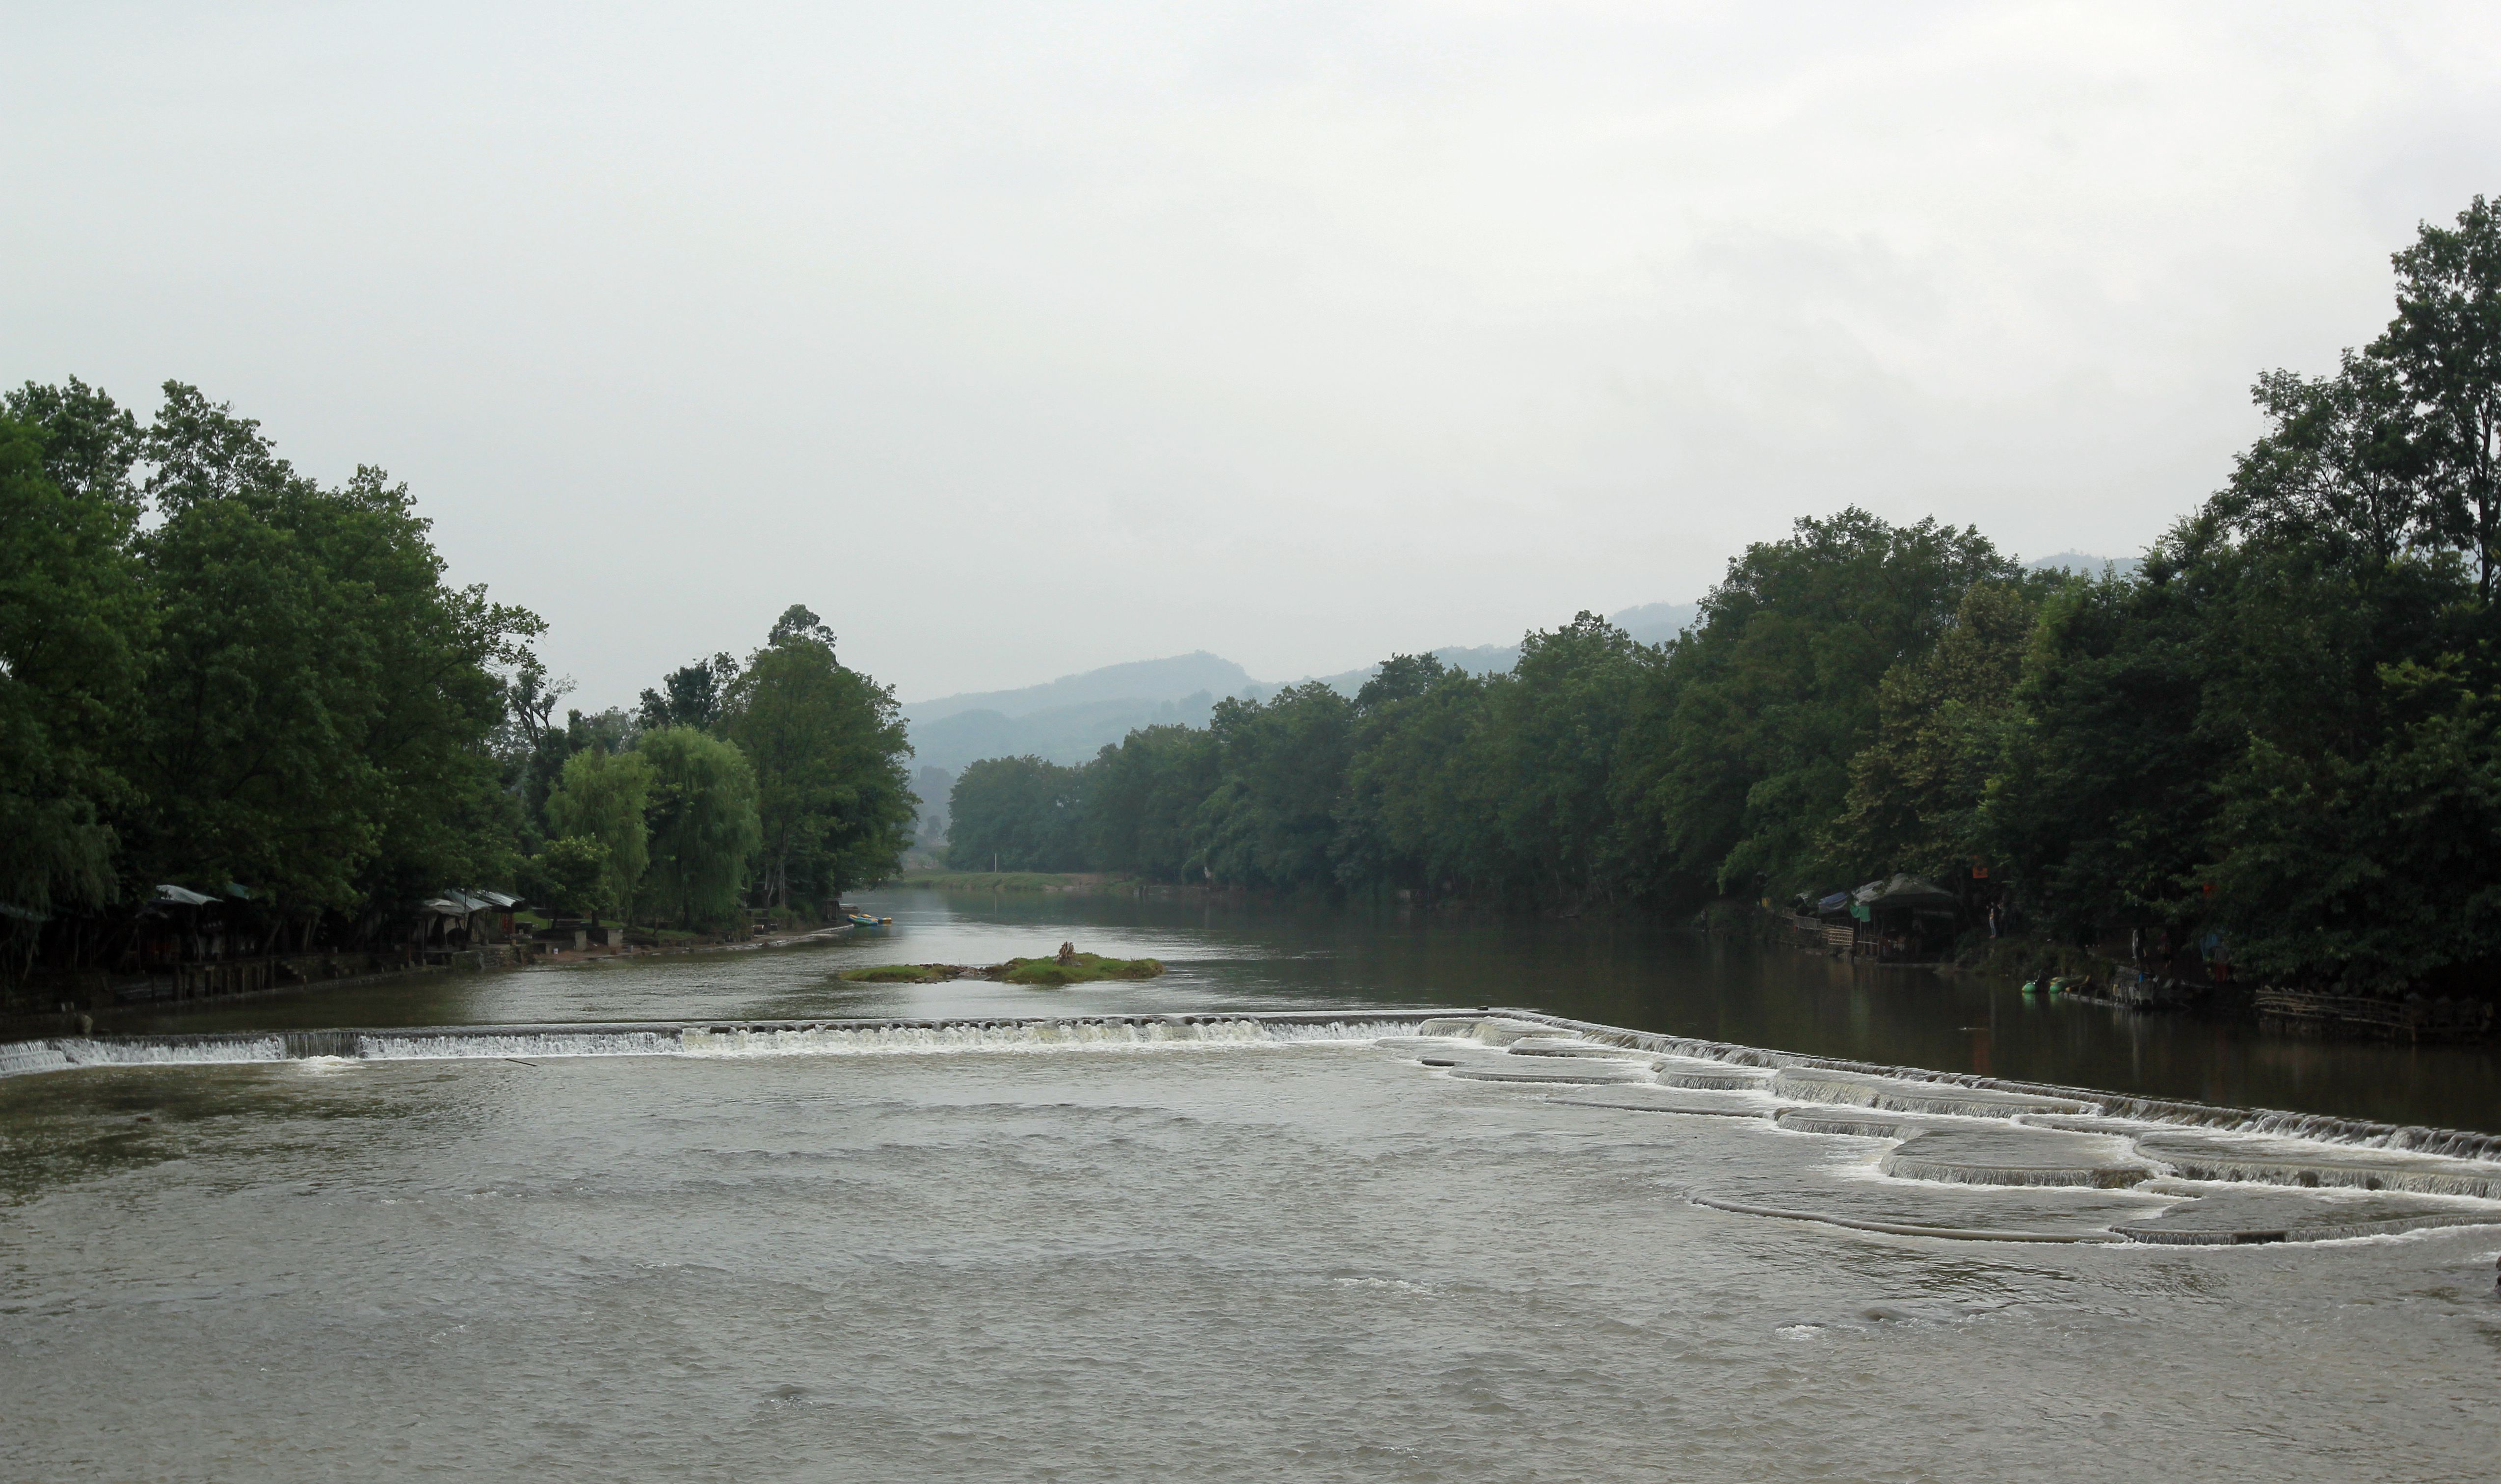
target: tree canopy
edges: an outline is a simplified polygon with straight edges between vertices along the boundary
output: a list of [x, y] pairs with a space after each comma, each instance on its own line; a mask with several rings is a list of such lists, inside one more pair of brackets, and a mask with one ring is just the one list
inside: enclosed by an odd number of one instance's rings
[[2029, 571], [1973, 528], [1891, 523], [1856, 507], [1810, 519], [1734, 558], [1688, 631], [1663, 645], [1637, 644], [1595, 615], [1526, 636], [1515, 670], [1492, 677], [1451, 673], [1428, 657], [1395, 655], [1351, 698], [1314, 684], [1220, 706], [1210, 727], [1141, 730], [1080, 770], [1011, 759], [967, 768], [950, 804], [956, 841], [1052, 841], [1020, 856], [1244, 888], [1577, 908], [1615, 902], [1681, 911], [1717, 894], [1783, 903], [1903, 872], [1932, 875], [2029, 931], [2081, 940], [2151, 926], [2213, 943], [2263, 977], [2368, 994], [2501, 984], [2501, 708], [2493, 583], [2501, 546], [2501, 213], [2482, 198], [2395, 255], [2396, 317], [2325, 378], [2269, 371], [2252, 389], [2267, 426], [2209, 500], [2151, 546], [2135, 573]]

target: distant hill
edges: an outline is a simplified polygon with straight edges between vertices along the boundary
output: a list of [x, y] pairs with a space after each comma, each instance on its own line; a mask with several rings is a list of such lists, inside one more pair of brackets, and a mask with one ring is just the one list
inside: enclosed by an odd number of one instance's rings
[[1160, 724], [1206, 725], [1217, 697], [1203, 690], [1176, 700], [1116, 699], [1040, 709], [1014, 716], [990, 708], [952, 712], [934, 721], [909, 723], [916, 767], [944, 769], [953, 774], [972, 761], [994, 757], [1035, 755], [1063, 765], [1089, 761], [1104, 744], [1119, 741], [1134, 729]]
[[905, 704], [901, 709], [907, 720], [917, 726], [974, 710], [988, 710], [1012, 717], [1082, 705], [1119, 701], [1154, 703], [1181, 699], [1203, 691], [1215, 696], [1238, 695], [1259, 684], [1236, 663], [1203, 651], [1169, 658], [1117, 664], [1019, 689], [956, 695]]
[[1656, 603], [1621, 610], [1608, 616], [1617, 626], [1623, 629], [1635, 640], [1650, 643], [1664, 643], [1688, 627], [1698, 618], [1699, 605], [1694, 603], [1679, 604]]
[[2106, 568], [2114, 569], [2120, 577], [2132, 577], [2142, 569], [2142, 559], [2133, 557], [2112, 558], [2072, 551], [2068, 551], [2036, 559], [2025, 564], [2028, 569], [2037, 571], [2061, 570], [2098, 577]]
[[[1182, 656], [1114, 665], [1014, 690], [959, 694], [906, 704], [901, 708], [916, 752], [915, 767], [955, 773], [977, 759], [1032, 754], [1062, 764], [1080, 764], [1137, 728], [1159, 724], [1206, 725], [1217, 700], [1230, 696], [1263, 700], [1294, 682], [1261, 682], [1230, 660], [1201, 650]], [[1651, 604], [1621, 610], [1611, 617], [1638, 641], [1660, 643], [1691, 622], [1697, 610], [1693, 604]], [[1448, 646], [1431, 651], [1447, 665], [1479, 675], [1504, 673], [1517, 663], [1517, 645]], [[1378, 666], [1314, 677], [1350, 696], [1356, 693]]]

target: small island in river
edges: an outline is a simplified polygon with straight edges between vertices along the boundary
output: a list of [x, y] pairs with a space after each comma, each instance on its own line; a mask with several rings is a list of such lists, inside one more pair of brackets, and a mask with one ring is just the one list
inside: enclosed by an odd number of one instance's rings
[[958, 979], [979, 978], [1022, 985], [1050, 987], [1110, 979], [1142, 980], [1162, 975], [1165, 966], [1156, 958], [1117, 959], [1077, 951], [1071, 942], [1063, 942], [1056, 956], [1010, 959], [1000, 964], [982, 966], [932, 964], [874, 966], [843, 971], [838, 977], [850, 982], [932, 983]]

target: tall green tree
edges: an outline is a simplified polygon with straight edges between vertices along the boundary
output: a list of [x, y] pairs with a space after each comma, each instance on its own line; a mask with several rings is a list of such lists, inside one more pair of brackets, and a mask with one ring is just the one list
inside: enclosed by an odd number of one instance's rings
[[673, 726], [711, 730], [718, 724], [741, 666], [730, 654], [721, 651], [708, 660], [699, 660], [665, 676], [660, 689], [648, 688], [641, 693], [637, 719], [644, 730], [654, 730]]
[[1699, 625], [1676, 641], [1634, 709], [1618, 788], [1634, 848], [1654, 857], [1662, 874], [1695, 889], [1781, 895], [1821, 883], [1832, 867], [1825, 857], [1825, 826], [1847, 806], [1850, 760], [1877, 735], [1879, 684], [1894, 664], [1923, 655], [1951, 623], [1965, 592], [1976, 582], [2017, 580], [2019, 572], [1980, 533], [1928, 520], [1898, 527], [1851, 508], [1826, 519], [1800, 519], [1788, 540], [1752, 544], [1703, 601]]
[[1595, 614], [1582, 612], [1570, 626], [1525, 635], [1519, 659], [1508, 676], [1495, 677], [1486, 687], [1484, 800], [1500, 839], [1509, 890], [1532, 902], [1562, 904], [1611, 895], [1623, 876], [1628, 842], [1619, 829], [1612, 796], [1618, 755], [1640, 677], [1659, 662], [1657, 655]]
[[1279, 889], [1324, 888], [1333, 877], [1330, 848], [1337, 832], [1335, 807], [1352, 743], [1353, 703], [1321, 681], [1284, 688], [1263, 704], [1231, 697], [1217, 704], [1209, 731], [1217, 753], [1217, 784], [1197, 812], [1191, 831], [1198, 845], [1195, 860], [1206, 878], [1219, 883]]
[[969, 765], [957, 778], [949, 801], [950, 827], [948, 865], [959, 871], [1076, 871], [1089, 865], [1081, 770], [1027, 756], [982, 760]]
[[291, 912], [394, 905], [452, 883], [505, 878], [512, 869], [511, 817], [489, 741], [503, 719], [503, 685], [496, 673], [542, 625], [527, 612], [488, 602], [482, 588], [453, 589], [407, 489], [368, 467], [338, 490], [324, 490], [280, 458], [257, 425], [180, 383], [167, 383], [165, 403], [147, 433], [148, 495], [162, 519], [137, 544], [155, 609], [145, 709], [123, 767], [143, 803], [124, 821], [133, 863], [145, 876], [212, 885], [240, 880]]
[[2392, 373], [2417, 417], [2426, 493], [2444, 512], [2447, 540], [2469, 555], [2477, 576], [2479, 596], [2487, 609], [2493, 602], [2496, 559], [2501, 559], [2501, 209], [2479, 194], [2448, 229], [2422, 224], [2416, 243], [2392, 257], [2397, 272], [2396, 315], [2382, 338], [2369, 348], [2370, 359]]
[[[116, 896], [116, 835], [106, 820], [127, 792], [113, 760], [114, 742], [139, 700], [136, 685], [148, 639], [149, 610], [130, 545], [136, 513], [109, 477], [77, 476], [66, 488], [53, 473], [92, 459], [87, 449], [64, 458], [52, 451], [53, 429], [0, 416], [0, 912], [19, 924], [38, 922], [58, 907], [97, 907]], [[46, 398], [13, 393], [9, 405], [45, 416]]]
[[656, 778], [651, 761], [639, 753], [613, 753], [587, 747], [568, 759], [547, 806], [550, 826], [557, 841], [574, 838], [595, 841], [602, 851], [602, 873], [595, 915], [622, 915], [630, 909], [650, 863], [650, 830], [648, 814]]
[[1077, 793], [1085, 815], [1084, 834], [1088, 860], [1104, 868], [1166, 881], [1182, 880], [1195, 855], [1194, 824], [1198, 808], [1215, 786], [1217, 763], [1216, 744], [1205, 729], [1166, 723], [1134, 730], [1118, 743], [1106, 745], [1085, 768], [1086, 776]]
[[919, 804], [910, 790], [907, 761], [911, 750], [891, 690], [838, 663], [832, 632], [803, 606], [794, 605], [774, 624], [765, 647], [753, 654], [732, 686], [717, 729], [743, 750], [755, 768], [761, 825], [758, 886], [766, 901], [784, 907], [796, 902], [821, 907], [837, 903], [842, 892], [898, 870]]
[[1999, 774], [2017, 713], [2016, 690], [2036, 625], [2043, 591], [2059, 579], [2048, 578], [2025, 583], [1980, 582], [1965, 590], [1951, 624], [1925, 655], [1891, 666], [1879, 687], [1877, 734], [1849, 763], [1850, 788], [1844, 812], [1831, 823], [1826, 854], [1851, 881], [1902, 869], [1942, 877], [1985, 854], [1982, 815], [1990, 780]]
[[754, 770], [739, 747], [690, 727], [668, 727], [643, 734], [635, 754], [650, 765], [653, 778], [648, 808], [650, 864], [641, 894], [653, 916], [674, 918], [684, 929], [726, 921], [736, 914], [761, 837]]

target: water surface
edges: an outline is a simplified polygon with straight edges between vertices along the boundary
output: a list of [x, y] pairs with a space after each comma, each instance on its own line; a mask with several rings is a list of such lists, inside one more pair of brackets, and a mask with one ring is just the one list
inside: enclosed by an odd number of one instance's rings
[[[1874, 1062], [2391, 1122], [2501, 1132], [2501, 1054], [2488, 1046], [2426, 1046], [2307, 1039], [2239, 1022], [2045, 999], [1988, 979], [1850, 963], [1795, 950], [1641, 925], [1307, 911], [1218, 900], [1050, 893], [948, 894], [916, 891], [869, 894], [861, 905], [896, 917], [896, 927], [843, 945], [668, 957], [321, 993], [132, 1022], [133, 1031], [653, 1019], [1133, 1012], [1511, 1005], [1639, 1029]], [[835, 978], [845, 966], [901, 961], [981, 963], [1049, 951], [1071, 939], [1087, 951], [1164, 958], [1173, 971], [1160, 980], [1041, 991], [969, 980], [932, 986], [856, 986]]]

